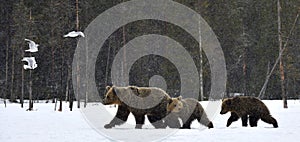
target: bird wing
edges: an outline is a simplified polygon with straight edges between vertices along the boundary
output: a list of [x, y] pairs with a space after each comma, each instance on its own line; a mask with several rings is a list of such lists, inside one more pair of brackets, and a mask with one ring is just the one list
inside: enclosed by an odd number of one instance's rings
[[86, 37], [85, 36], [83, 32], [79, 32], [79, 36], [80, 34], [82, 37]]
[[38, 51], [37, 46], [40, 46], [33, 41], [28, 39], [25, 39], [25, 41], [28, 41], [29, 46], [30, 50], [26, 50], [28, 51], [32, 50], [33, 51], [37, 51], [37, 49]]
[[30, 69], [31, 67], [27, 65], [23, 65], [23, 67], [26, 71], [26, 69]]
[[27, 61], [25, 62], [29, 63], [29, 57], [25, 57], [20, 61]]
[[77, 31], [72, 31], [67, 34], [62, 37], [75, 37], [80, 36], [85, 37], [84, 33], [80, 31], [75, 32]]
[[32, 42], [34, 41], [27, 39], [25, 39], [25, 40], [25, 41]]
[[31, 49], [35, 47], [35, 42], [31, 40], [27, 39], [24, 40], [27, 41], [28, 41], [29, 47]]
[[75, 31], [72, 31], [67, 34], [62, 37], [70, 37], [74, 36]]

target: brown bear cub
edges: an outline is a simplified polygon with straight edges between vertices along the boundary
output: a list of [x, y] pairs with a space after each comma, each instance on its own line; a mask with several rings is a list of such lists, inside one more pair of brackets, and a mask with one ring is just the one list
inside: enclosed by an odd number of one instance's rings
[[238, 120], [241, 116], [244, 127], [245, 124], [247, 127], [247, 119], [249, 115], [250, 126], [252, 127], [256, 127], [257, 125], [258, 120], [260, 119], [265, 122], [273, 125], [274, 128], [277, 128], [278, 126], [276, 119], [275, 119], [271, 116], [269, 111], [266, 105], [260, 100], [258, 98], [246, 96], [236, 96], [238, 97], [228, 98], [223, 100], [222, 102], [222, 106], [220, 114], [225, 114], [228, 112], [232, 112], [231, 116], [230, 117], [227, 122], [227, 128], [233, 122]]
[[203, 108], [199, 102], [195, 99], [191, 98], [182, 99], [182, 96], [180, 96], [176, 98], [172, 98], [169, 102], [167, 106], [167, 111], [170, 112], [177, 114], [180, 119], [182, 120], [183, 124], [183, 126], [179, 128], [184, 129], [190, 129], [191, 123], [196, 119], [197, 119], [199, 123], [209, 128], [213, 128], [213, 123], [208, 119], [206, 114]]
[[172, 128], [176, 128], [180, 127], [180, 123], [178, 119], [176, 122], [176, 117], [171, 117], [168, 119], [164, 119], [167, 115], [166, 109], [168, 102], [171, 98], [166, 92], [158, 88], [152, 87], [142, 87], [130, 86], [126, 87], [106, 86], [106, 93], [103, 100], [103, 105], [110, 105], [114, 104], [118, 105], [118, 109], [116, 115], [110, 123], [103, 126], [106, 128], [111, 128], [117, 125], [120, 125], [126, 122], [130, 113], [132, 113], [135, 118], [136, 122], [136, 128], [141, 129], [144, 123], [145, 119], [145, 115], [147, 115], [148, 119], [152, 125], [156, 128], [165, 128], [168, 126]]

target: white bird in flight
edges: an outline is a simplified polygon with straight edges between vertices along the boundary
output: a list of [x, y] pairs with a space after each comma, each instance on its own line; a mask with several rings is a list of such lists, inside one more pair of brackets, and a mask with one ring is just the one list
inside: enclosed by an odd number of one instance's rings
[[72, 31], [67, 34], [62, 37], [73, 37], [71, 38], [80, 36], [82, 37], [85, 37], [84, 33], [80, 31], [75, 32], [77, 31]]
[[26, 61], [27, 63], [28, 64], [23, 66], [25, 70], [28, 69], [35, 69], [37, 66], [36, 62], [35, 57], [25, 57], [20, 61]]
[[28, 41], [29, 47], [29, 49], [27, 50], [24, 51], [26, 52], [37, 52], [38, 50], [38, 46], [40, 46], [33, 41], [28, 39], [25, 39], [25, 41]]

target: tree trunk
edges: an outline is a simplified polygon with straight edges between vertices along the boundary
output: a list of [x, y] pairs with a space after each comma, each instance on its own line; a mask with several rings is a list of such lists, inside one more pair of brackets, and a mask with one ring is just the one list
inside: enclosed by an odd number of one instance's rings
[[203, 90], [203, 63], [202, 48], [202, 44], [201, 29], [201, 20], [199, 20], [198, 28], [199, 34], [199, 56], [200, 60], [199, 73], [199, 80], [200, 90], [200, 94], [198, 100], [203, 101], [204, 97]]
[[66, 98], [67, 96], [66, 101], [69, 101], [69, 107], [70, 111], [72, 111], [73, 105], [73, 96], [71, 92], [70, 94], [70, 86], [69, 86], [71, 83], [71, 67], [68, 66], [68, 71], [67, 76], [68, 76], [67, 80], [66, 93]]
[[69, 96], [69, 71], [67, 74], [67, 80], [66, 84], [67, 82], [66, 86], [65, 99], [66, 103], [68, 101], [70, 97]]
[[15, 78], [14, 67], [15, 65], [14, 64], [15, 60], [14, 62], [15, 58], [14, 60], [15, 56], [15, 51], [13, 46], [12, 49], [12, 67], [11, 65], [12, 69], [11, 74], [11, 78], [10, 93], [10, 100], [11, 102], [15, 102], [14, 86], [14, 76]]
[[84, 107], [88, 106], [87, 105], [88, 99], [88, 86], [89, 82], [88, 77], [88, 52], [87, 45], [85, 49], [86, 55], [86, 62], [85, 67], [86, 65], [85, 70], [85, 87], [84, 85], [85, 89], [85, 96]]
[[[268, 76], [270, 72], [270, 62], [268, 62], [267, 72], [266, 75], [266, 79], [268, 79]], [[261, 94], [261, 98], [264, 98], [265, 93], [266, 89], [266, 87], [262, 87], [264, 88], [260, 91], [262, 91]]]
[[247, 59], [247, 49], [245, 48], [248, 48], [244, 46], [244, 51], [243, 55], [244, 53], [243, 60], [243, 79], [244, 77], [243, 82], [243, 91], [244, 95], [248, 95], [247, 92], [247, 64], [246, 59], [247, 61], [246, 57]]
[[297, 79], [293, 78], [293, 89], [294, 99], [298, 98], [297, 97], [296, 84], [296, 80]]
[[4, 102], [6, 108], [6, 99], [8, 92], [7, 88], [8, 90], [8, 54], [9, 46], [9, 42], [7, 39], [6, 46], [6, 74], [5, 87], [6, 87], [4, 97]]
[[80, 1], [76, 0], [76, 29], [78, 32], [79, 28], [79, 2]]
[[62, 96], [61, 94], [60, 100], [59, 109], [57, 110], [61, 112], [62, 110], [62, 103], [63, 101]]
[[[263, 86], [258, 97], [261, 98], [263, 93], [263, 90], [267, 88], [266, 87], [270, 78], [274, 71], [279, 61], [280, 60], [283, 53], [286, 48], [289, 41], [289, 39], [293, 32], [295, 28], [295, 26], [298, 20], [300, 12], [300, 9], [297, 14], [292, 27], [290, 31], [288, 37], [287, 35], [287, 39], [282, 49], [282, 50], [279, 51], [279, 55], [274, 64], [271, 70], [267, 76]], [[279, 5], [280, 7], [280, 3], [278, 3]], [[280, 9], [279, 12], [280, 14]]]
[[[61, 79], [60, 82], [61, 80], [60, 84], [59, 99], [60, 102], [58, 111], [62, 111], [62, 104], [64, 91], [63, 90], [63, 75], [64, 61], [64, 53], [63, 55], [64, 51], [64, 48], [61, 46], [60, 49], [61, 53], [60, 51], [61, 57], [61, 64], [60, 66], [61, 72], [60, 76], [61, 74], [60, 79]], [[60, 45], [63, 45], [62, 42]]]
[[30, 73], [29, 79], [30, 77], [29, 86], [29, 106], [28, 110], [31, 111], [33, 110], [33, 104], [32, 89], [32, 72], [33, 71], [29, 70], [29, 75]]
[[69, 96], [69, 108], [71, 112], [73, 108], [73, 95], [71, 94], [67, 95]]
[[[122, 66], [122, 80], [124, 81], [125, 76], [126, 74], [125, 75], [126, 67], [126, 51], [124, 48], [123, 53], [124, 57], [123, 55], [123, 62], [124, 60], [123, 64], [124, 63]], [[125, 46], [126, 42], [126, 30], [124, 25], [122, 28], [122, 34], [123, 42], [123, 46]], [[122, 86], [125, 86], [125, 82], [122, 82]]]
[[[80, 108], [80, 97], [79, 93], [80, 79], [80, 72], [79, 72], [80, 70], [79, 65], [80, 61], [77, 61], [77, 108]], [[76, 29], [78, 32], [79, 28], [79, 7], [78, 2], [79, 4], [78, 0], [76, 0]]]
[[[21, 99], [20, 97], [21, 108], [23, 108], [24, 100], [24, 69], [22, 66], [21, 77]], [[23, 47], [19, 48], [21, 49], [22, 57], [23, 58], [24, 58], [24, 54]]]
[[54, 110], [55, 111], [56, 111], [57, 105], [57, 98], [54, 98], [55, 105]]
[[[287, 103], [287, 98], [285, 90], [285, 80], [284, 67], [283, 63], [282, 56], [278, 57], [280, 58], [279, 63], [280, 74], [281, 84], [281, 88], [282, 94], [281, 94], [283, 101], [283, 106], [284, 108], [288, 108]], [[277, 0], [277, 4], [278, 16], [278, 34], [279, 48], [279, 52], [282, 51], [283, 47], [282, 44], [283, 46], [281, 31], [281, 9], [280, 0]]]

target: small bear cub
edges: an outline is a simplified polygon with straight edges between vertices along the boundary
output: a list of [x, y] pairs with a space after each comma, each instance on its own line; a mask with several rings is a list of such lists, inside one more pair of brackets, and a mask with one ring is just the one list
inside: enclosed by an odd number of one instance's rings
[[183, 126], [179, 128], [184, 129], [190, 129], [191, 123], [196, 119], [197, 119], [199, 123], [209, 128], [213, 128], [213, 124], [208, 118], [203, 108], [199, 102], [195, 99], [191, 98], [182, 99], [182, 96], [178, 96], [180, 97], [172, 98], [170, 99], [168, 104], [167, 107], [167, 111], [170, 112], [174, 113], [182, 120], [183, 124]]

